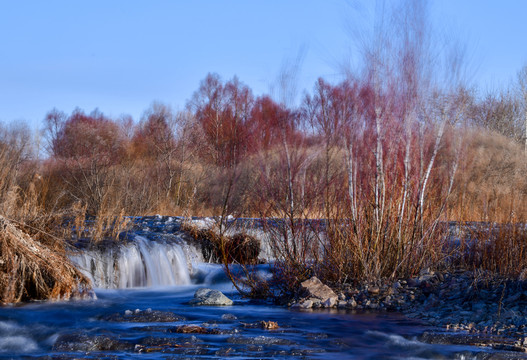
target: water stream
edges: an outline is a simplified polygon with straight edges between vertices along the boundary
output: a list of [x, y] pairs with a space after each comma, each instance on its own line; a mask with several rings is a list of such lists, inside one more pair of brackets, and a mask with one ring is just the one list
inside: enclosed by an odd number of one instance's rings
[[[166, 218], [156, 222], [151, 220], [132, 236], [132, 240], [119, 246], [82, 251], [71, 256], [72, 260], [82, 268], [95, 284], [96, 299], [70, 302], [38, 303], [0, 307], [0, 359], [171, 359], [176, 358], [221, 359], [225, 358], [292, 359], [509, 359], [520, 358], [521, 354], [494, 351], [479, 347], [433, 344], [420, 342], [420, 335], [430, 327], [396, 313], [360, 313], [343, 310], [298, 311], [265, 303], [253, 302], [240, 297], [224, 275], [221, 266], [204, 263], [199, 250], [185, 241]], [[197, 289], [203, 286], [220, 290], [234, 300], [234, 307], [200, 307], [187, 304]], [[280, 328], [266, 331], [258, 323], [263, 320], [276, 322]], [[203, 331], [195, 333], [183, 331], [181, 326], [198, 326]]]

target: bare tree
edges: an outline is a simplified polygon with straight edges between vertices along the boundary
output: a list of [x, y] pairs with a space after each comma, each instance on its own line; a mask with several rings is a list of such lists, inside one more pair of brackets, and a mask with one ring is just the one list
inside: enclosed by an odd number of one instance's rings
[[525, 120], [522, 106], [523, 100], [523, 96], [522, 92], [514, 92], [509, 89], [502, 90], [488, 93], [484, 98], [480, 100], [476, 99], [472, 96], [468, 99], [470, 115], [474, 124], [489, 131], [494, 131], [499, 133], [520, 143], [524, 143], [525, 128], [524, 130]]
[[523, 100], [524, 115], [525, 121], [525, 133], [524, 137], [525, 145], [525, 154], [527, 158], [527, 65], [524, 65], [522, 69], [520, 71], [518, 75], [518, 80], [522, 98]]

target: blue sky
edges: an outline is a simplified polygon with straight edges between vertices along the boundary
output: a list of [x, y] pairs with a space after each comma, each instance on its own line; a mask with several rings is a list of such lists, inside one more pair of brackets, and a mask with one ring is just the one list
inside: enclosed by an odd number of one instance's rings
[[[181, 110], [208, 72], [216, 72], [226, 80], [236, 75], [257, 94], [272, 92], [279, 72], [285, 63], [294, 63], [298, 55], [302, 56], [298, 85], [300, 91], [312, 88], [318, 76], [337, 81], [342, 73], [342, 64], [355, 55], [348, 27], [367, 22], [368, 3], [351, 0], [251, 0], [138, 1], [132, 0], [92, 1], [22, 1], [0, 0], [0, 120], [6, 122], [24, 120], [34, 128], [39, 128], [46, 113], [54, 107], [69, 113], [77, 106], [89, 112], [95, 108], [112, 117], [128, 114], [138, 121], [143, 111], [155, 100], [167, 103]], [[431, 2], [430, 14], [435, 27], [464, 42], [466, 46], [472, 82], [482, 89], [492, 89], [508, 84], [527, 59], [527, 1], [453, 0], [436, 0]]]

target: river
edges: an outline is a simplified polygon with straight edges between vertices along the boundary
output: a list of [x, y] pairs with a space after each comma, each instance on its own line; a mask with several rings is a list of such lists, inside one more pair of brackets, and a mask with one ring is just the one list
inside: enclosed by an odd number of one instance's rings
[[[241, 298], [224, 275], [220, 265], [205, 264], [196, 250], [181, 240], [176, 231], [168, 231], [173, 220], [165, 218], [154, 226], [152, 222], [138, 231], [134, 240], [117, 248], [94, 251], [84, 250], [72, 257], [96, 283], [95, 299], [64, 302], [42, 302], [0, 307], [0, 359], [221, 359], [225, 358], [242, 359], [250, 358], [263, 359], [509, 359], [520, 358], [522, 354], [501, 352], [479, 347], [442, 344], [430, 344], [420, 341], [420, 335], [427, 331], [439, 331], [421, 323], [394, 312], [361, 313], [344, 310], [294, 310], [262, 302], [256, 302]], [[201, 286], [221, 290], [234, 301], [234, 305], [225, 307], [203, 306], [192, 306], [187, 303]], [[278, 329], [268, 330], [261, 326], [261, 321], [273, 321], [278, 325]]]

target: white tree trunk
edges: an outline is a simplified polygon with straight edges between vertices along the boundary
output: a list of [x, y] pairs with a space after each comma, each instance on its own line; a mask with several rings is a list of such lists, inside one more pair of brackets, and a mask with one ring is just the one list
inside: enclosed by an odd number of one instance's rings
[[447, 120], [446, 115], [444, 115], [438, 131], [436, 138], [432, 155], [425, 173], [420, 196], [419, 205], [420, 213], [422, 216], [424, 209], [424, 202], [427, 184], [437, 155], [439, 150], [439, 148], [442, 138], [446, 125]]

